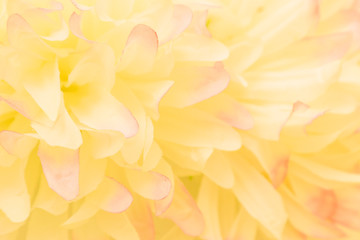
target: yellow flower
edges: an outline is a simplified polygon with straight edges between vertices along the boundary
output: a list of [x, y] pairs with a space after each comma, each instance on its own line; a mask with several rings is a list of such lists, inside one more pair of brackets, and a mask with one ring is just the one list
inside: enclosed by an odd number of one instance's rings
[[359, 195], [359, 96], [359, 4], [358, 0], [268, 0], [172, 0], [59, 0], [0, 0], [0, 239], [62, 239], [206, 239], [210, 240], [263, 239], [358, 239], [360, 230], [358, 201]]

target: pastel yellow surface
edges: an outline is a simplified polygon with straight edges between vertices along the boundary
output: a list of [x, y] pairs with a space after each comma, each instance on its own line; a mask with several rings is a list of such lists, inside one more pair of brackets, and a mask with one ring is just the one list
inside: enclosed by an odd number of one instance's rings
[[173, 240], [360, 240], [360, 0], [4, 0], [0, 0], [0, 240]]

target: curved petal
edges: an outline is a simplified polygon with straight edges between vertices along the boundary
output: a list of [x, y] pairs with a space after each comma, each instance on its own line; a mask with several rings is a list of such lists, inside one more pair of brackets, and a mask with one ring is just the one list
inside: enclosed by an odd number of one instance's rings
[[134, 170], [126, 169], [126, 175], [130, 185], [133, 190], [142, 196], [149, 199], [155, 200], [159, 200], [164, 198], [168, 195], [170, 191], [172, 186], [170, 180], [165, 176], [161, 174], [154, 172], [142, 172], [139, 170]]
[[220, 93], [227, 87], [230, 80], [230, 76], [225, 70], [221, 63], [216, 63], [213, 67], [183, 66], [177, 67], [173, 72], [170, 78], [175, 81], [175, 82], [163, 99], [162, 104], [168, 106], [172, 106], [181, 108], [195, 104], [214, 96]]
[[78, 195], [79, 191], [79, 154], [78, 150], [73, 150], [60, 147], [51, 147], [41, 140], [38, 151], [38, 155], [40, 159], [44, 173], [49, 185], [52, 189], [66, 200], [72, 200]]
[[153, 67], [158, 49], [158, 38], [156, 32], [152, 29], [145, 25], [141, 24], [134, 27], [129, 36], [118, 66], [118, 70], [127, 72], [134, 75], [140, 75], [149, 72]]

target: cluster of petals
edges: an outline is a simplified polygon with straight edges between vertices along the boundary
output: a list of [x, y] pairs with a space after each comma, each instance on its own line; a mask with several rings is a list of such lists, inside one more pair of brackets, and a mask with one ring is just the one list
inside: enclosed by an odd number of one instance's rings
[[198, 239], [217, 240], [360, 240], [360, 0], [0, 0], [0, 240], [109, 240], [113, 239], [138, 240]]

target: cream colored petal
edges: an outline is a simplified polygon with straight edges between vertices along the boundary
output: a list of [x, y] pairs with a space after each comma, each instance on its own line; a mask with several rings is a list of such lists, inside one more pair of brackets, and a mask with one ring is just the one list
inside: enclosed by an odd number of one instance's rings
[[155, 240], [155, 228], [153, 218], [153, 214], [151, 211], [150, 204], [147, 200], [139, 198], [135, 198], [133, 203], [130, 207], [126, 212], [126, 214], [131, 222], [131, 223], [135, 228], [141, 240], [142, 239]]
[[234, 193], [240, 202], [249, 214], [257, 220], [271, 233], [277, 238], [281, 239], [281, 235], [287, 220], [287, 214], [280, 195], [274, 188], [259, 172], [243, 159], [237, 159], [233, 161], [236, 180], [235, 185], [233, 188]]
[[61, 102], [60, 77], [60, 73], [58, 67], [57, 62], [52, 62], [48, 63], [44, 63], [41, 67], [41, 69], [34, 69], [34, 74], [28, 75], [26, 79], [24, 79], [24, 87], [44, 112], [50, 119], [50, 120], [55, 121], [58, 115]]
[[[76, 36], [78, 38], [84, 40], [88, 42], [92, 42], [90, 40], [85, 37], [82, 31], [81, 26], [81, 16], [74, 12], [71, 16], [69, 20], [69, 28], [72, 34]], [[71, 1], [74, 2], [74, 0]], [[79, 8], [81, 8], [80, 6]]]
[[243, 208], [241, 208], [236, 218], [232, 224], [230, 232], [226, 239], [239, 239], [250, 240], [255, 239], [255, 238], [257, 231], [257, 223], [254, 218], [251, 217], [247, 211]]
[[101, 199], [100, 208], [105, 211], [113, 213], [119, 213], [124, 211], [129, 207], [133, 200], [133, 199], [129, 191], [122, 185], [115, 180], [110, 178], [105, 178], [103, 182], [99, 187], [100, 189], [98, 194], [100, 195]]
[[29, 9], [22, 14], [22, 18], [23, 16], [28, 22], [37, 34], [43, 39], [50, 41], [63, 41], [68, 38], [69, 33], [69, 29], [62, 15], [63, 5], [57, 1], [52, 8], [39, 8]]
[[247, 31], [246, 35], [261, 38], [267, 46], [266, 52], [273, 52], [293, 42], [306, 36], [317, 22], [319, 17], [318, 6], [318, 1], [308, 0], [300, 0], [288, 1], [282, 0], [284, 1], [278, 1], [270, 2], [264, 1], [264, 4], [260, 8], [261, 15], [260, 13], [252, 23], [252, 27]]
[[[156, 123], [155, 127], [157, 130], [155, 133], [155, 137], [162, 140], [193, 147], [209, 148], [213, 148], [230, 151], [239, 149], [241, 146], [241, 139], [239, 134], [229, 126], [204, 112], [193, 109], [172, 109], [168, 108], [163, 110], [160, 120]], [[191, 128], [187, 127], [191, 125]]]
[[123, 133], [125, 137], [132, 137], [137, 133], [138, 127], [137, 121], [136, 121], [131, 113], [123, 104], [118, 101], [111, 95], [107, 93], [98, 93], [94, 91], [89, 91], [82, 96], [77, 94], [71, 94], [69, 98], [69, 107], [74, 114], [79, 120], [82, 123], [96, 130], [109, 130], [118, 131]]
[[145, 108], [147, 112], [154, 120], [158, 120], [160, 116], [159, 115], [159, 106], [160, 102], [166, 93], [167, 93], [174, 83], [173, 81], [157, 81], [159, 82], [155, 82], [131, 84], [131, 88], [135, 91], [134, 92]]
[[198, 236], [203, 232], [205, 223], [203, 216], [195, 201], [185, 187], [180, 181], [181, 180], [175, 179], [175, 188], [174, 197], [172, 202], [169, 208], [160, 216], [170, 219], [176, 223], [181, 229], [185, 234], [192, 236]]
[[69, 115], [64, 105], [61, 104], [58, 116], [53, 125], [48, 126], [34, 122], [33, 121], [31, 125], [35, 131], [39, 134], [40, 138], [52, 146], [58, 146], [73, 149], [78, 149], [83, 142], [81, 134], [79, 128], [75, 124]]
[[309, 212], [304, 209], [299, 203], [297, 203], [293, 196], [291, 196], [289, 192], [285, 190], [282, 190], [282, 195], [287, 211], [289, 215], [289, 220], [292, 225], [298, 230], [303, 233], [309, 236], [322, 239], [336, 239], [344, 237], [344, 233], [338, 228], [333, 224], [329, 222], [316, 217]]
[[129, 36], [118, 66], [118, 70], [127, 72], [134, 75], [138, 75], [146, 73], [150, 71], [153, 67], [158, 48], [158, 38], [156, 32], [148, 26], [140, 24], [134, 27]]
[[[222, 236], [219, 222], [218, 211], [218, 197], [219, 191], [217, 186], [207, 179], [203, 178], [199, 192], [197, 201], [199, 208], [204, 216], [205, 224], [205, 228], [203, 234], [202, 232], [202, 237], [206, 239], [220, 240], [223, 239]], [[211, 196], [211, 199], [208, 198]]]
[[175, 183], [175, 179], [174, 172], [172, 168], [168, 162], [164, 160], [161, 160], [154, 170], [167, 177], [169, 180], [172, 186], [170, 191], [168, 195], [164, 198], [160, 200], [156, 200], [154, 203], [154, 209], [153, 209], [156, 216], [158, 216], [165, 212], [169, 207], [172, 202], [174, 195], [175, 187], [174, 189]]
[[235, 183], [235, 179], [233, 170], [232, 169], [231, 164], [228, 158], [219, 151], [214, 151], [211, 155], [208, 160], [207, 160], [203, 170], [203, 173], [216, 184], [223, 188], [224, 188], [228, 189], [233, 187]]
[[38, 208], [43, 210], [53, 215], [57, 216], [62, 214], [67, 211], [68, 207], [68, 202], [61, 197], [57, 194], [49, 187], [45, 177], [41, 176], [40, 182], [36, 194], [35, 200], [33, 204], [33, 208]]
[[49, 185], [52, 189], [66, 200], [72, 200], [78, 195], [79, 191], [79, 154], [78, 150], [73, 150], [60, 147], [52, 147], [41, 141], [39, 146], [38, 155], [40, 158], [44, 173]]
[[209, 112], [219, 119], [229, 124], [234, 127], [239, 128], [237, 129], [247, 130], [252, 128], [254, 124], [254, 121], [252, 117], [245, 107], [243, 106], [237, 101], [230, 96], [226, 94], [220, 93], [220, 94], [201, 102], [197, 105], [199, 108]]
[[58, 226], [66, 219], [66, 214], [58, 216], [54, 216], [40, 209], [34, 210], [30, 219], [28, 223], [27, 231], [21, 232], [20, 233], [19, 237], [24, 239], [33, 240], [59, 239], [66, 239], [68, 236], [68, 231], [65, 229]]
[[[107, 91], [111, 90], [115, 82], [115, 56], [113, 50], [109, 46], [101, 44], [93, 44], [80, 58], [74, 68], [72, 68], [67, 81], [65, 85], [65, 90], [72, 91], [72, 87], [73, 88], [79, 87], [88, 84], [94, 87], [99, 89], [103, 89]], [[75, 54], [74, 59], [70, 59], [69, 61], [77, 60], [78, 56]]]
[[179, 37], [174, 43], [173, 48], [175, 58], [179, 61], [207, 61], [211, 62], [222, 61], [226, 59], [229, 55], [228, 49], [220, 42], [214, 39], [205, 36], [194, 34], [189, 33], [185, 33]]
[[139, 170], [134, 170], [126, 169], [126, 176], [133, 191], [146, 198], [154, 200], [159, 200], [164, 198], [168, 195], [170, 191], [172, 186], [170, 180], [165, 176], [156, 172], [143, 172]]
[[30, 204], [30, 196], [27, 190], [24, 174], [26, 161], [18, 159], [16, 162], [9, 167], [0, 167], [0, 180], [3, 184], [0, 192], [0, 208], [11, 221], [16, 223], [25, 221], [29, 217], [31, 209]]
[[99, 227], [106, 233], [115, 239], [123, 239], [140, 240], [139, 236], [134, 227], [127, 216], [123, 214], [115, 214], [103, 212], [100, 212], [96, 217], [97, 222]]
[[346, 172], [324, 165], [314, 162], [302, 157], [296, 156], [292, 156], [291, 161], [292, 161], [303, 168], [312, 173], [325, 180], [334, 181], [334, 182], [351, 183], [359, 183], [360, 179], [360, 175], [355, 173]]
[[161, 45], [169, 41], [177, 38], [189, 25], [192, 19], [192, 12], [187, 6], [183, 5], [174, 5], [173, 8], [173, 12], [171, 17], [167, 23], [166, 21], [158, 31], [159, 41], [159, 45]]
[[120, 150], [124, 143], [125, 139], [123, 135], [121, 133], [109, 131], [104, 132], [92, 131], [88, 131], [82, 134], [85, 136], [85, 141], [84, 145], [86, 144], [87, 148], [91, 151], [91, 155], [96, 159], [105, 158], [111, 156], [115, 154]]
[[134, 0], [123, 1], [109, 0], [97, 0], [95, 6], [95, 10], [99, 17], [102, 21], [117, 21], [126, 19], [130, 14], [133, 10]]
[[[12, 131], [7, 131], [3, 130], [5, 131], [0, 131], [0, 144], [6, 152], [21, 159], [26, 159], [30, 156], [29, 155], [34, 148], [37, 142], [36, 140], [22, 134], [17, 133]], [[21, 151], [18, 150], [21, 149]]]
[[218, 94], [224, 90], [228, 85], [230, 77], [223, 67], [221, 63], [217, 63], [212, 67], [206, 67], [186, 66], [175, 68], [171, 76], [171, 77], [175, 82], [163, 99], [162, 104], [168, 106], [181, 107], [179, 108], [189, 106], [202, 101]]

